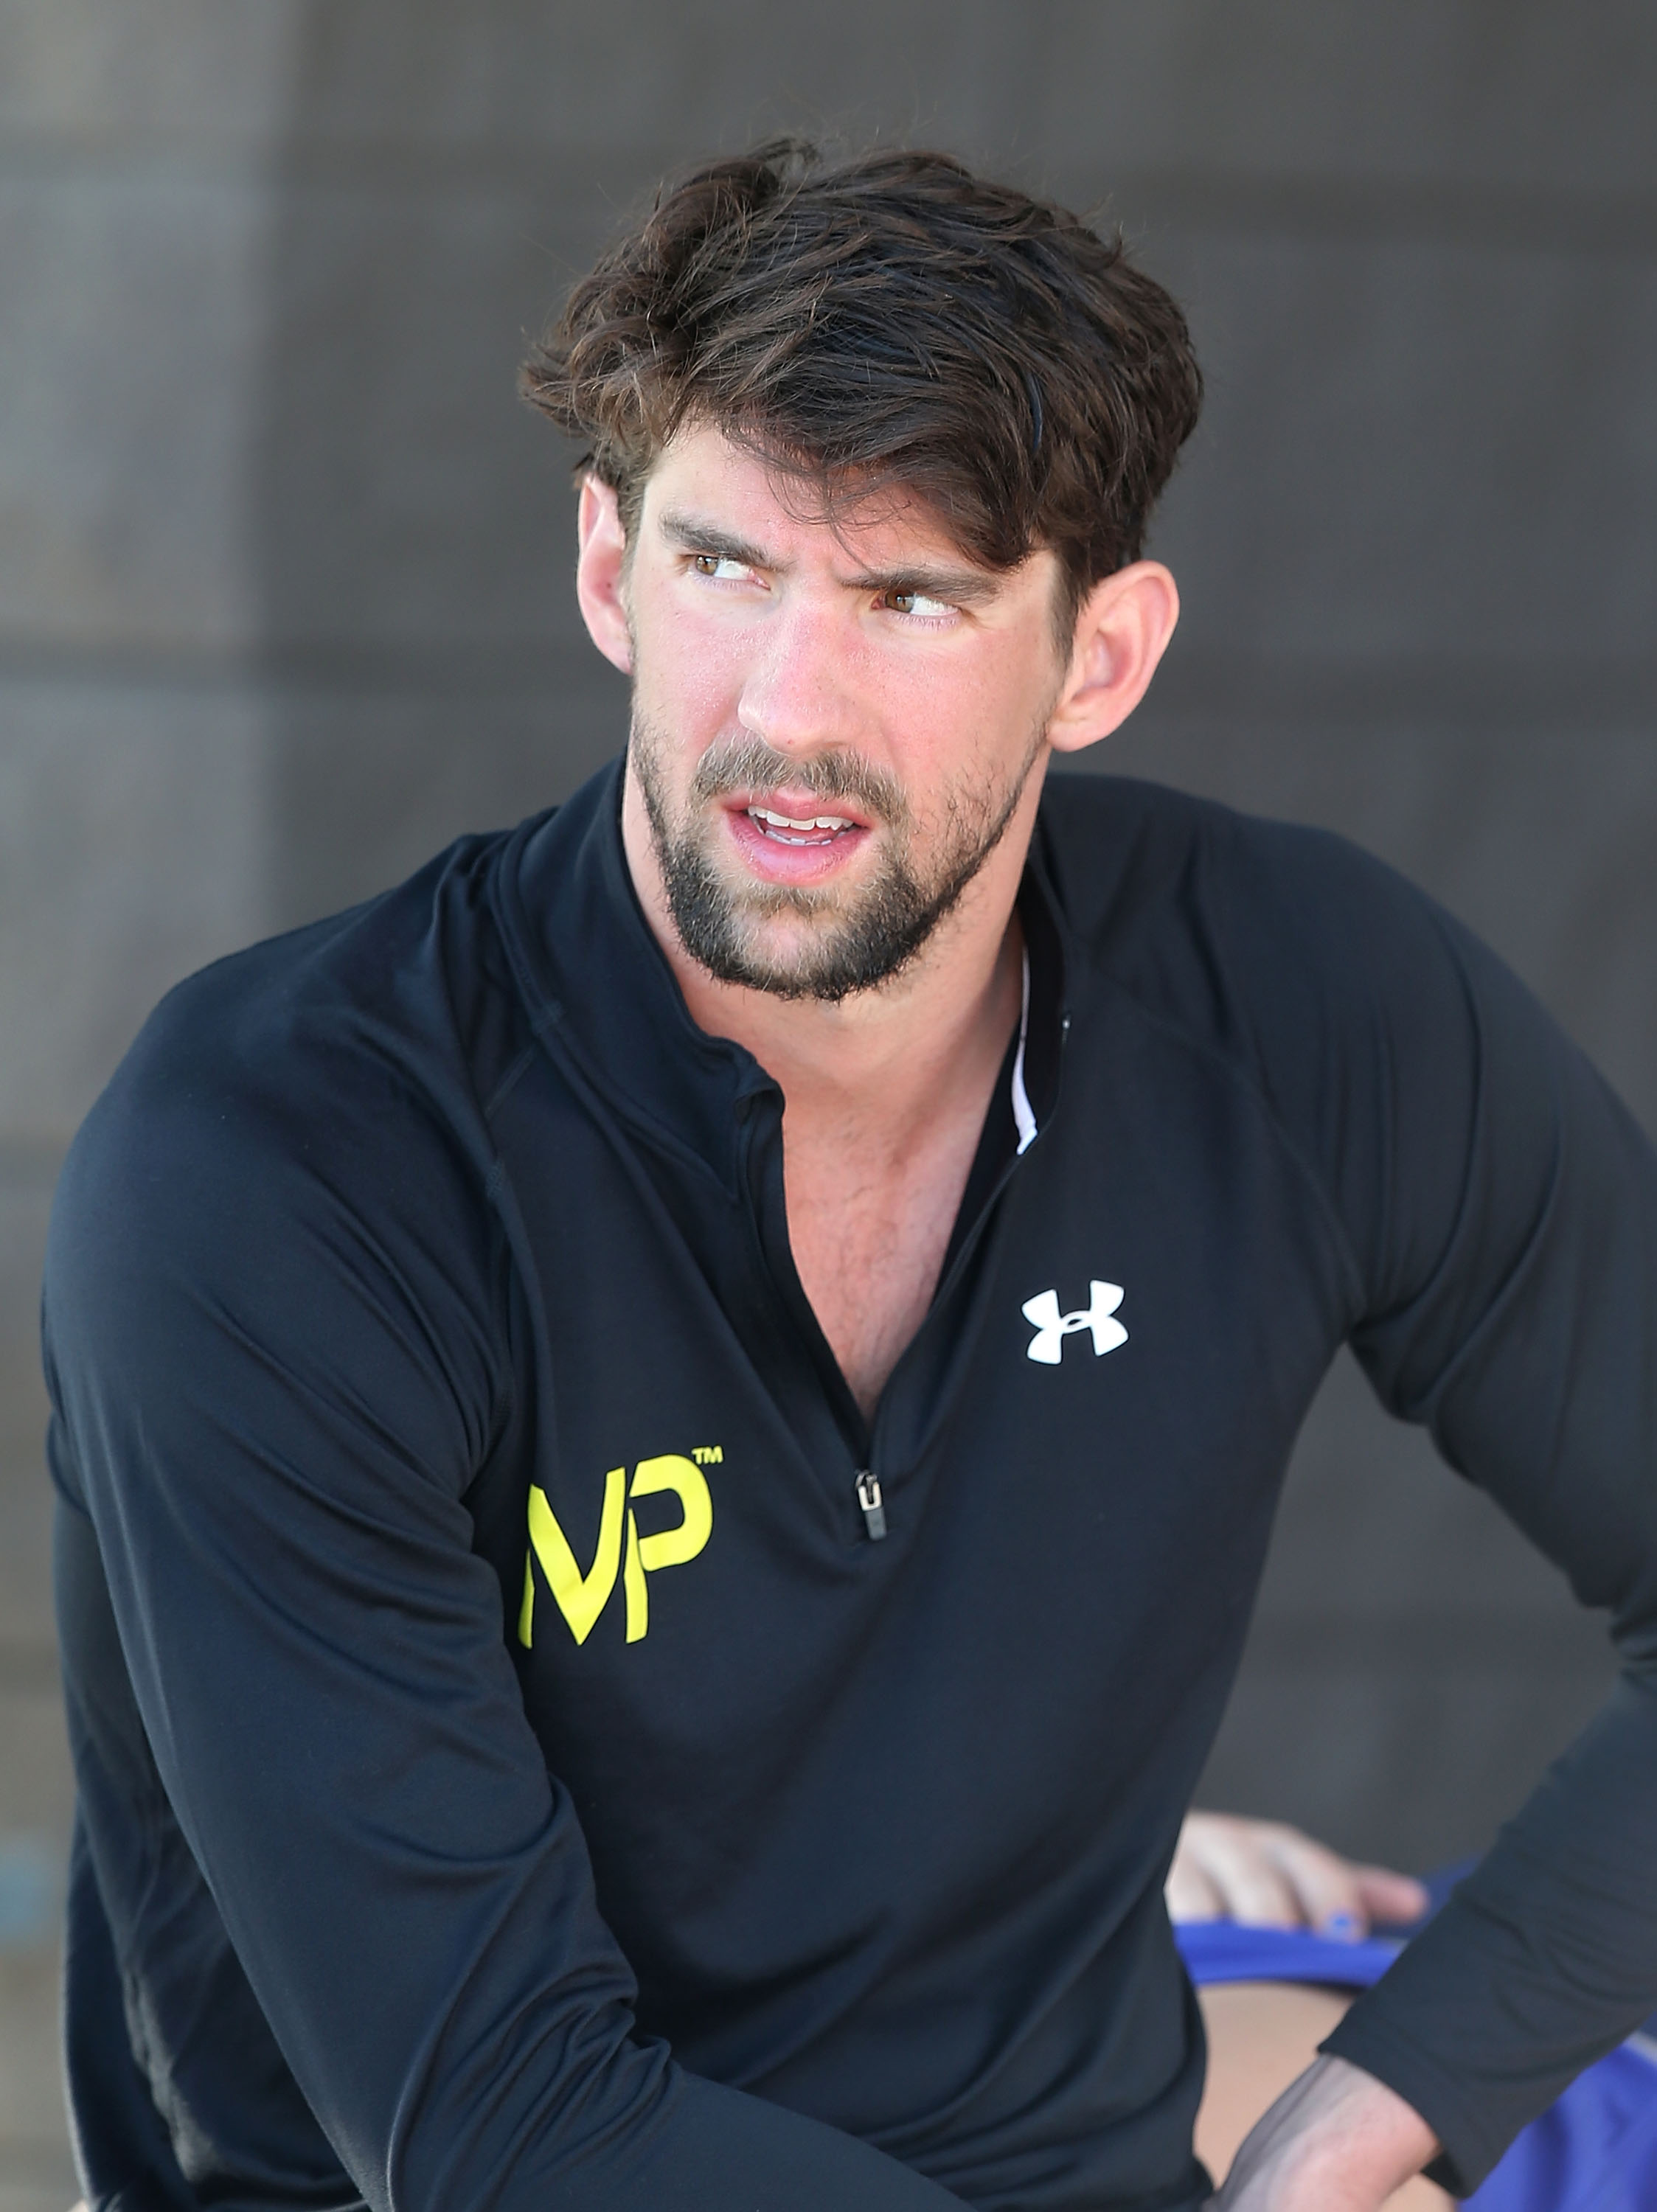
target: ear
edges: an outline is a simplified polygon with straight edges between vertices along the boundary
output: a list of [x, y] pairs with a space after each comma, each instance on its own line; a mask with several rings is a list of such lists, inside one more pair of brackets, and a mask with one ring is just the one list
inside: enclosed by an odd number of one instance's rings
[[1176, 626], [1179, 610], [1178, 590], [1171, 573], [1161, 563], [1142, 560], [1101, 579], [1088, 593], [1078, 615], [1069, 672], [1047, 732], [1049, 744], [1060, 752], [1076, 751], [1106, 737], [1120, 726], [1142, 698]]
[[590, 475], [582, 480], [579, 502], [576, 595], [586, 628], [600, 653], [624, 674], [632, 672], [631, 640], [624, 594], [627, 545], [615, 490]]

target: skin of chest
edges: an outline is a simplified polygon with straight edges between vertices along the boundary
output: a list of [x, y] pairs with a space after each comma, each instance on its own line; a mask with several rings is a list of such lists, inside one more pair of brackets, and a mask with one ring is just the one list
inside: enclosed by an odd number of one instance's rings
[[1019, 936], [1013, 927], [992, 981], [993, 1009], [973, 1028], [961, 1063], [941, 1088], [935, 1113], [904, 1133], [908, 1141], [894, 1148], [891, 1131], [850, 1112], [837, 1115], [789, 1103], [784, 1114], [783, 1135], [789, 1237], [800, 1282], [864, 1416], [870, 1417], [897, 1360], [919, 1327], [932, 1299], [1017, 1010], [1020, 989]]

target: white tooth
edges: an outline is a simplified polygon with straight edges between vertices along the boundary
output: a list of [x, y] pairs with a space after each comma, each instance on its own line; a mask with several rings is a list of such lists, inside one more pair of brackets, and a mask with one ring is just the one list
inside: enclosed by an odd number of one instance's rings
[[790, 817], [758, 805], [752, 805], [748, 811], [752, 816], [774, 827], [800, 832], [819, 830], [838, 831], [852, 826], [848, 817], [822, 817], [801, 818]]

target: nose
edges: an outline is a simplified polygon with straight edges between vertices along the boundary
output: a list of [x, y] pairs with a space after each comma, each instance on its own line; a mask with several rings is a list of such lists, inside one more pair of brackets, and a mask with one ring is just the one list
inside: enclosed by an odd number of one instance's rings
[[764, 625], [739, 696], [738, 714], [742, 727], [782, 752], [803, 755], [853, 741], [860, 726], [856, 678], [856, 640], [838, 611], [799, 594], [780, 605]]

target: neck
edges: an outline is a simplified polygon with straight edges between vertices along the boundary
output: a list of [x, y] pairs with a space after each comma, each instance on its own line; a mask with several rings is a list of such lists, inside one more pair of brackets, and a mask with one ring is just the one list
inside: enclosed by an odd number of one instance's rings
[[996, 1077], [1019, 1012], [1022, 947], [1014, 906], [1041, 781], [1034, 774], [1002, 837], [965, 893], [914, 960], [886, 983], [836, 1003], [791, 1000], [718, 981], [688, 957], [673, 924], [642, 799], [630, 773], [622, 817], [628, 860], [646, 914], [699, 1026], [745, 1044], [783, 1091], [783, 1169], [789, 1243], [800, 1284], [854, 1397], [869, 1422], [893, 1367], [923, 1320], [933, 1297]]
[[673, 921], [643, 799], [630, 764], [624, 793], [622, 827], [625, 856], [648, 921], [675, 975], [693, 1021], [707, 1033], [732, 1039], [749, 1050], [783, 1090], [790, 1129], [800, 1135], [807, 1123], [886, 1136], [885, 1150], [904, 1152], [906, 1138], [935, 1115], [941, 1092], [987, 1057], [998, 1066], [1020, 1003], [1022, 940], [1014, 908], [1041, 789], [1041, 775], [1033, 772], [1017, 811], [994, 852], [921, 951], [888, 982], [837, 1002], [799, 1000], [722, 981], [687, 955]]

